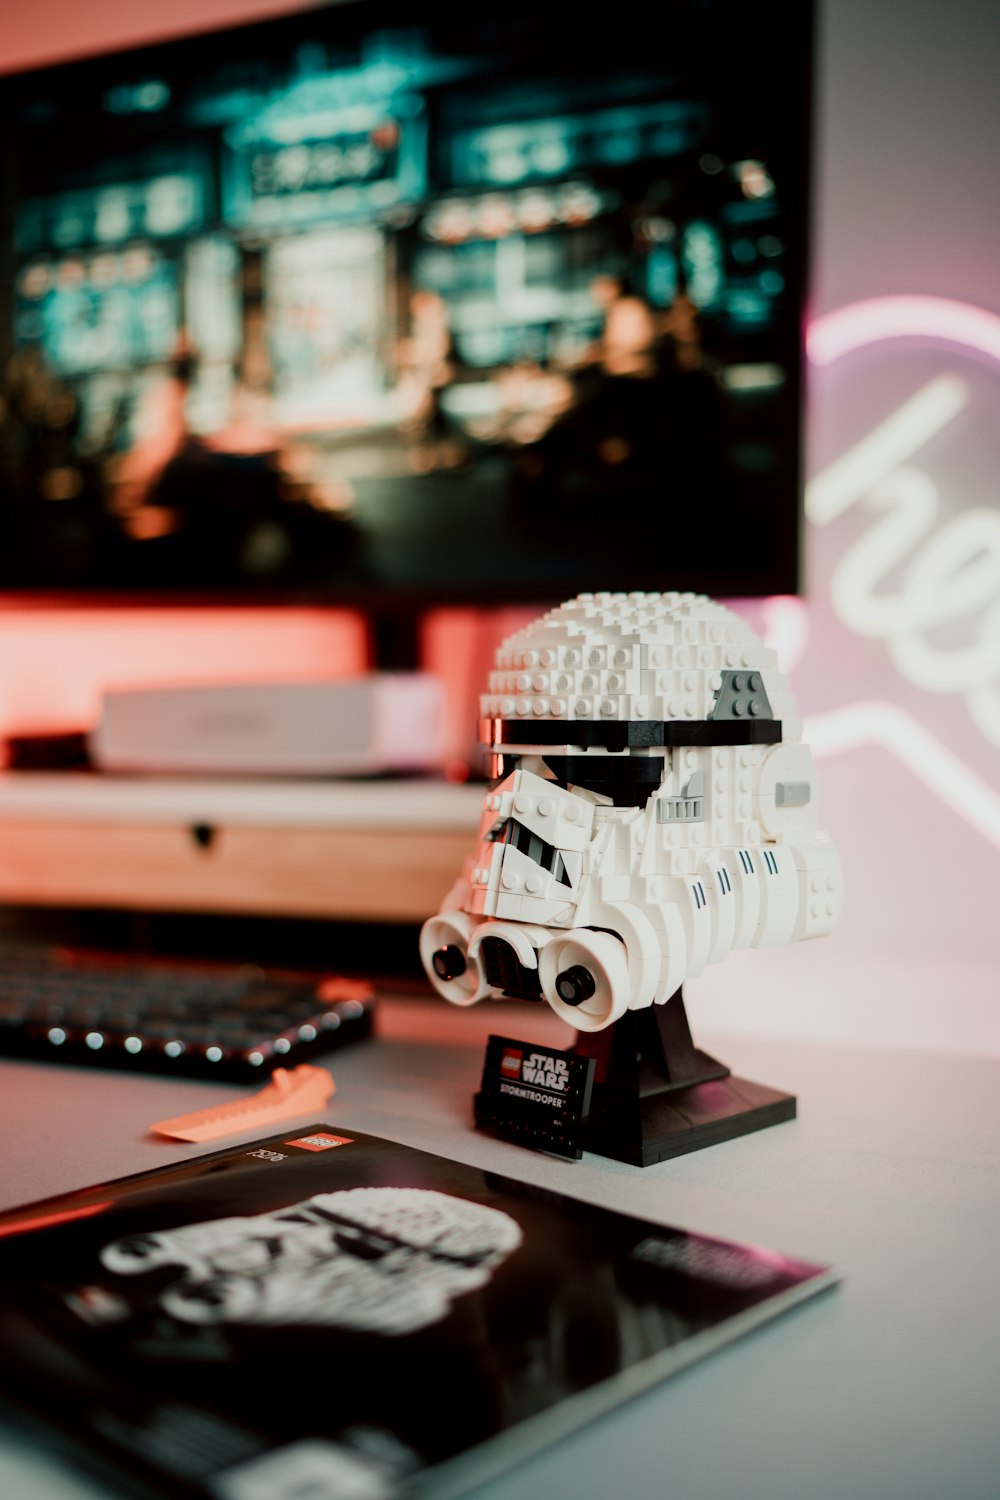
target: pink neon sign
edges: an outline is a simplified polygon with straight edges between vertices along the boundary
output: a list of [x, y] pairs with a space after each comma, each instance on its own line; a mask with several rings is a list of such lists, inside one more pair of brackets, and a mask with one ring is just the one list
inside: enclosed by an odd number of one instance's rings
[[983, 309], [949, 298], [914, 295], [889, 295], [848, 304], [815, 319], [809, 326], [806, 338], [807, 355], [812, 364], [825, 367], [845, 355], [874, 343], [898, 339], [915, 339], [948, 343], [988, 357], [1000, 364], [1000, 317]]

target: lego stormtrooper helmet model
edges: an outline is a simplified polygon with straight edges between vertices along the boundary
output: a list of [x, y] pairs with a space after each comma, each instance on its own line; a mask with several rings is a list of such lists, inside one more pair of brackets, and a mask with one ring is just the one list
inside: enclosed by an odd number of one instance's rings
[[827, 934], [838, 920], [842, 901], [841, 871], [835, 847], [817, 828], [816, 775], [787, 680], [777, 669], [775, 657], [737, 614], [707, 597], [687, 593], [580, 594], [503, 642], [482, 704], [482, 739], [492, 755], [495, 779], [484, 799], [478, 845], [438, 912], [424, 923], [420, 937], [421, 961], [440, 996], [462, 1006], [493, 996], [542, 1000], [579, 1031], [600, 1031], [633, 1010], [664, 1003], [689, 979], [737, 948], [776, 945]]

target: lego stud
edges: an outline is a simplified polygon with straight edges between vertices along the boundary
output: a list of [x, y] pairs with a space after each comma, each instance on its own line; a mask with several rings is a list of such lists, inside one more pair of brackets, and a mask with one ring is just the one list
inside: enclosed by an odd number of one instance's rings
[[432, 965], [435, 972], [440, 979], [446, 982], [459, 977], [466, 972], [467, 966], [465, 957], [459, 948], [453, 943], [445, 947], [437, 950], [432, 957]]
[[596, 990], [596, 983], [590, 971], [581, 965], [575, 965], [558, 975], [556, 982], [556, 991], [562, 1001], [568, 1005], [578, 1006], [593, 996]]

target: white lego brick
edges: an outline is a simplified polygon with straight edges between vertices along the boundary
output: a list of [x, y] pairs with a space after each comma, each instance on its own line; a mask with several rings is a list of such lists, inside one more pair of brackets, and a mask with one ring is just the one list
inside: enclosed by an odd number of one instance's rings
[[499, 937], [510, 945], [523, 968], [530, 969], [538, 968], [537, 949], [548, 941], [549, 935], [546, 929], [520, 921], [507, 925], [503, 920], [493, 920], [478, 925], [471, 935], [468, 948], [470, 958], [477, 961], [481, 945], [489, 937]]
[[497, 919], [518, 923], [521, 917], [521, 900], [519, 894], [500, 890], [495, 893], [492, 915]]
[[814, 764], [809, 748], [800, 743], [781, 743], [770, 748], [755, 768], [753, 791], [754, 812], [768, 837], [776, 839], [799, 839], [812, 835], [817, 828], [816, 777]]
[[787, 847], [765, 845], [755, 849], [755, 857], [761, 889], [760, 913], [757, 927], [751, 946], [758, 947], [774, 946], [790, 941], [797, 917], [799, 902], [799, 880], [794, 861]]
[[734, 850], [728, 866], [737, 903], [737, 915], [733, 943], [734, 948], [750, 947], [757, 929], [760, 915], [761, 889], [755, 861], [759, 852], [740, 847]]
[[520, 894], [538, 899], [550, 900], [564, 905], [568, 902], [575, 904], [576, 896], [571, 886], [566, 882], [557, 878], [556, 873], [538, 865], [528, 854], [511, 846], [504, 846], [503, 850], [497, 887], [501, 891]]
[[712, 935], [705, 961], [709, 964], [720, 962], [733, 948], [736, 929], [737, 900], [733, 884], [733, 878], [725, 861], [716, 854], [706, 859], [700, 867], [701, 882], [709, 896], [709, 904], [713, 919]]
[[483, 799], [483, 808], [480, 819], [479, 828], [479, 841], [485, 841], [490, 833], [502, 818], [500, 811], [501, 802], [499, 797], [491, 795]]
[[549, 927], [564, 928], [578, 925], [578, 911], [576, 902], [552, 896], [536, 896], [522, 892], [518, 895], [505, 892], [498, 896], [496, 916], [501, 917], [514, 917], [518, 920], [545, 925]]
[[603, 902], [611, 904], [628, 900], [630, 892], [630, 879], [628, 874], [603, 874], [598, 877], [597, 884], [599, 899]]
[[592, 837], [594, 807], [566, 789], [529, 771], [519, 770], [513, 774], [507, 816], [512, 816], [521, 824], [558, 849], [580, 851], [588, 845]]
[[792, 940], [801, 940], [825, 935], [833, 929], [841, 915], [843, 900], [843, 886], [840, 862], [834, 845], [829, 841], [821, 838], [812, 843], [793, 846], [789, 849], [799, 874], [800, 894], [798, 917]]
[[684, 923], [688, 954], [685, 978], [696, 977], [704, 968], [711, 945], [713, 927], [709, 892], [699, 871], [693, 871], [687, 878], [679, 879], [675, 877], [672, 883], [675, 903]]
[[464, 909], [470, 914], [480, 917], [491, 917], [496, 914], [497, 890], [484, 887], [472, 889], [464, 905]]
[[687, 954], [683, 925], [673, 904], [668, 901], [656, 914], [658, 925], [654, 925], [650, 915], [630, 900], [604, 903], [591, 893], [591, 901], [586, 915], [579, 913], [581, 923], [615, 933], [624, 944], [628, 957], [629, 992], [628, 1007], [634, 1010], [669, 997], [664, 991], [664, 983], [669, 982], [675, 990], [682, 981]]
[[495, 917], [518, 925], [544, 923], [547, 927], [558, 926], [572, 926], [576, 921], [576, 913], [573, 905], [564, 901], [559, 902], [546, 898], [537, 898], [523, 893], [502, 890], [497, 893]]

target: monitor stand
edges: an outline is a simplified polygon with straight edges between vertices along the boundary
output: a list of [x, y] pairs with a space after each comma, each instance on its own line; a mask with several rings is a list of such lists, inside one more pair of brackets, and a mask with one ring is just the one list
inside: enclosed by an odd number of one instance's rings
[[374, 669], [389, 672], [405, 672], [420, 671], [422, 664], [421, 616], [418, 610], [402, 606], [396, 609], [388, 608], [371, 611], [368, 615], [371, 657]]
[[590, 1112], [585, 1137], [585, 1150], [634, 1165], [647, 1166], [796, 1117], [796, 1097], [732, 1076], [730, 1069], [694, 1046], [680, 988], [667, 1002], [628, 1012], [621, 1019], [599, 1032], [577, 1032], [574, 1052], [596, 1060]]

